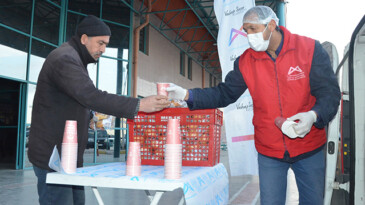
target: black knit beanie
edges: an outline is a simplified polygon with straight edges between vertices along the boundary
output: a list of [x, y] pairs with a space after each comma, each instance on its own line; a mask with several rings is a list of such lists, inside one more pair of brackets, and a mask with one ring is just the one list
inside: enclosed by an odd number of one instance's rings
[[80, 23], [77, 28], [76, 34], [80, 37], [84, 34], [85, 34], [90, 37], [97, 36], [111, 36], [111, 32], [109, 26], [102, 21], [98, 18], [92, 15], [89, 15], [83, 19]]

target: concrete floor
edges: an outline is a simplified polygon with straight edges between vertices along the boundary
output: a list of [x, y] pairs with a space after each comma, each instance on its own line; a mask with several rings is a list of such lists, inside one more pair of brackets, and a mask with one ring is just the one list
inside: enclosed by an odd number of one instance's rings
[[[27, 205], [38, 204], [38, 198], [36, 184], [36, 178], [32, 169], [24, 170], [17, 170], [5, 169], [0, 167], [0, 205], [20, 205], [25, 204]], [[259, 193], [258, 176], [247, 176], [230, 177], [229, 193], [230, 199], [229, 205], [259, 205]], [[145, 205], [149, 204], [149, 200], [144, 192], [144, 191], [104, 188], [98, 188], [100, 194], [105, 204], [138, 205]], [[182, 194], [182, 190], [175, 190], [174, 192], [166, 193], [163, 196], [159, 204], [162, 205], [167, 205], [176, 204]], [[295, 181], [289, 173], [289, 187], [287, 204], [293, 205], [298, 204]], [[86, 201], [86, 205], [98, 205], [90, 187], [85, 187]], [[221, 163], [223, 163], [229, 174], [228, 157], [228, 151], [221, 151]]]

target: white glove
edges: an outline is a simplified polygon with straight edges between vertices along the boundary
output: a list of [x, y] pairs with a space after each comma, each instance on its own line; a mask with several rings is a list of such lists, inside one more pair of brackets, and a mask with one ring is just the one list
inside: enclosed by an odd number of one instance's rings
[[315, 112], [311, 110], [311, 111], [300, 113], [297, 114], [287, 119], [293, 121], [299, 120], [300, 121], [296, 124], [292, 126], [299, 137], [303, 137], [310, 132], [311, 128], [313, 124], [317, 119], [317, 116]]
[[282, 125], [281, 129], [284, 134], [288, 136], [288, 137], [293, 139], [298, 137], [298, 134], [295, 132], [294, 127], [297, 123], [293, 121], [287, 120], [282, 124]]
[[187, 90], [183, 88], [172, 83], [170, 83], [170, 86], [166, 88], [166, 91], [170, 94], [168, 95], [169, 99], [181, 100], [182, 102], [185, 98], [187, 93]]

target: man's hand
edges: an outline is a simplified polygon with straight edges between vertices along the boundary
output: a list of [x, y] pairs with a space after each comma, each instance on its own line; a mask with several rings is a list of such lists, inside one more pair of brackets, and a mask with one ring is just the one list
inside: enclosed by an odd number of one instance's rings
[[303, 137], [310, 132], [312, 126], [315, 121], [316, 123], [317, 117], [317, 116], [315, 112], [311, 110], [311, 111], [300, 113], [297, 114], [287, 119], [294, 121], [299, 120], [299, 122], [295, 125], [293, 126], [296, 133], [299, 137]]
[[172, 83], [170, 83], [170, 86], [166, 88], [166, 92], [167, 90], [169, 93], [169, 97], [170, 99], [181, 100], [181, 101], [183, 100], [187, 100], [188, 96], [187, 94], [187, 90], [183, 88]]
[[170, 102], [166, 96], [160, 95], [156, 95], [154, 96], [149, 96], [144, 98], [140, 100], [140, 104], [139, 111], [148, 113], [150, 112], [154, 112], [159, 111], [169, 106], [170, 104]]

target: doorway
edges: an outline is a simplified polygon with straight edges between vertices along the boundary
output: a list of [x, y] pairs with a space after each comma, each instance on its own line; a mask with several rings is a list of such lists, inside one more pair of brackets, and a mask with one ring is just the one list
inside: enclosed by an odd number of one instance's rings
[[16, 167], [17, 148], [19, 112], [19, 105], [20, 83], [15, 81], [0, 78], [0, 169], [15, 169]]

